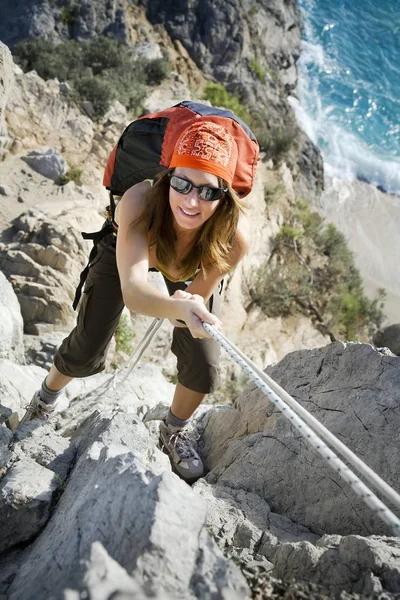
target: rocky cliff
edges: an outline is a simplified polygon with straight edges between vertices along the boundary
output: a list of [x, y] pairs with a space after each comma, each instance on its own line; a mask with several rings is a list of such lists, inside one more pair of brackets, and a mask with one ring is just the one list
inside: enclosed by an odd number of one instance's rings
[[[44, 427], [33, 421], [15, 431], [16, 421], [45, 374], [57, 344], [74, 317], [70, 307], [73, 282], [88, 253], [78, 234], [83, 227], [97, 228], [107, 198], [99, 184], [106, 157], [129, 117], [118, 101], [96, 123], [66, 99], [64, 82], [43, 80], [35, 73], [24, 73], [12, 63], [9, 51], [0, 43], [0, 108], [3, 112], [0, 173], [1, 269], [13, 284], [15, 293], [3, 276], [1, 284], [0, 441], [0, 597], [21, 600], [37, 597], [102, 599], [121, 598], [207, 598], [348, 597], [394, 598], [400, 591], [400, 541], [317, 456], [262, 394], [250, 387], [238, 399], [232, 391], [230, 406], [202, 407], [195, 418], [193, 435], [200, 438], [200, 448], [209, 472], [190, 489], [171, 472], [169, 462], [158, 447], [157, 422], [171, 401], [173, 386], [163, 377], [158, 363], [168, 370], [168, 328], [157, 337], [147, 355], [154, 362], [111, 376], [103, 374], [69, 385], [59, 413]], [[263, 105], [270, 127], [291, 118], [285, 95], [295, 84], [294, 62], [299, 44], [299, 18], [294, 2], [221, 3], [49, 2], [12, 3], [7, 0], [0, 5], [0, 37], [12, 45], [22, 37], [46, 36], [54, 40], [81, 39], [109, 31], [130, 43], [155, 43], [170, 55], [175, 69], [158, 89], [149, 90], [148, 110], [195, 96], [207, 76], [222, 81], [230, 90], [249, 94], [249, 101]], [[324, 348], [294, 352], [271, 369], [272, 376], [398, 490], [399, 358], [366, 345], [337, 343]], [[251, 251], [226, 284], [225, 332], [262, 365], [278, 361], [293, 350], [326, 345], [327, 340], [304, 318], [267, 319], [256, 309], [248, 310], [250, 273], [270, 254], [270, 239], [278, 230], [299, 189], [318, 196], [322, 172], [316, 149], [301, 136], [286, 164], [262, 163], [249, 204], [254, 237]], [[82, 183], [60, 186], [57, 179], [69, 167], [82, 166]], [[263, 83], [250, 67], [252, 57], [261, 62], [267, 83]], [[279, 201], [265, 198], [279, 186]], [[146, 324], [136, 320], [138, 340]], [[46, 176], [37, 163], [46, 160]]]
[[299, 195], [319, 195], [323, 185], [321, 158], [313, 145], [297, 126], [293, 112], [287, 101], [287, 95], [295, 88], [297, 79], [295, 63], [300, 52], [301, 26], [300, 15], [295, 1], [232, 1], [228, 3], [218, 0], [182, 2], [157, 2], [118, 0], [111, 5], [104, 0], [94, 3], [89, 0], [78, 2], [55, 2], [48, 0], [36, 0], [32, 2], [23, 2], [21, 6], [7, 0], [0, 6], [0, 39], [12, 48], [18, 41], [31, 38], [42, 38], [58, 41], [70, 39], [83, 40], [95, 35], [111, 35], [130, 44], [159, 43], [164, 53], [172, 59], [178, 72], [191, 87], [198, 90], [204, 76], [225, 86], [256, 113], [267, 133], [273, 136], [284, 130], [292, 132], [291, 168]]
[[[86, 260], [90, 245], [79, 238], [80, 230], [90, 230], [101, 225], [101, 213], [108, 202], [107, 195], [100, 185], [103, 169], [108, 155], [128, 120], [127, 112], [117, 101], [99, 122], [93, 121], [68, 102], [61, 84], [55, 80], [45, 82], [34, 72], [25, 74], [16, 66], [7, 70], [15, 80], [12, 94], [7, 90], [9, 97], [4, 119], [8, 130], [8, 141], [3, 148], [4, 159], [0, 166], [0, 179], [3, 190], [0, 200], [1, 227], [3, 231], [0, 252], [0, 266], [15, 286], [23, 311], [26, 333], [41, 334], [71, 326], [75, 317], [70, 305], [78, 275]], [[229, 334], [236, 340], [240, 332], [245, 351], [264, 364], [277, 360], [293, 349], [324, 344], [328, 340], [311, 327], [307, 318], [267, 319], [256, 309], [252, 310], [250, 319], [245, 307], [249, 304], [249, 281], [253, 269], [264, 262], [269, 250], [271, 236], [278, 231], [282, 220], [282, 213], [294, 198], [293, 176], [285, 164], [278, 170], [271, 164], [259, 163], [259, 174], [249, 204], [249, 215], [253, 231], [252, 250], [227, 282], [224, 320]], [[31, 155], [44, 146], [54, 149], [48, 161], [65, 159], [68, 167], [83, 167], [82, 178], [83, 185], [77, 185], [72, 181], [63, 186], [29, 166], [25, 161], [43, 161], [45, 157]], [[148, 101], [154, 109], [160, 101], [171, 104], [192, 95], [182, 76], [172, 73], [159, 89], [151, 91]], [[270, 202], [267, 211], [265, 201], [266, 190], [280, 188], [279, 201]], [[170, 333], [165, 331], [161, 340], [162, 354], [167, 352]]]
[[[0, 366], [0, 597], [15, 600], [35, 598], [110, 600], [114, 598], [217, 599], [315, 598], [370, 598], [395, 600], [400, 592], [400, 538], [393, 537], [390, 530], [317, 455], [262, 393], [250, 387], [231, 406], [203, 407], [197, 414], [192, 435], [201, 439], [200, 450], [209, 474], [190, 488], [172, 473], [167, 457], [158, 449], [158, 422], [172, 396], [173, 388], [154, 365], [143, 364], [133, 372], [128, 369], [110, 379], [103, 375], [72, 383], [60, 411], [45, 425], [39, 421], [28, 422], [14, 431], [9, 429], [45, 373], [40, 367], [15, 364], [14, 345], [4, 345]], [[366, 344], [335, 344], [319, 350], [294, 352], [270, 370], [270, 374], [397, 490], [400, 479], [398, 455], [400, 358], [375, 350]], [[22, 335], [22, 320], [14, 320], [14, 340]]]

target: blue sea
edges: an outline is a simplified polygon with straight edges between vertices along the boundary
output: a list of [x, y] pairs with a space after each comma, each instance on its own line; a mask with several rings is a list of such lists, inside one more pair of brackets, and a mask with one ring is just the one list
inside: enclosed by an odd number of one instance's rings
[[369, 181], [388, 192], [400, 194], [400, 0], [298, 0], [304, 23], [304, 27], [301, 57], [298, 62], [299, 80], [297, 93], [299, 101], [291, 99], [299, 122], [323, 154], [327, 174], [345, 179], [360, 179]]

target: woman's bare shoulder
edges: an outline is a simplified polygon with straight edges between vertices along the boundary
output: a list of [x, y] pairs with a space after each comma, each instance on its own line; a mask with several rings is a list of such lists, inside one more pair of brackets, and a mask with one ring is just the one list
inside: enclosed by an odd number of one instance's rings
[[120, 224], [121, 220], [130, 222], [141, 214], [144, 206], [146, 195], [152, 185], [147, 181], [143, 181], [129, 188], [122, 197], [116, 208], [115, 217], [116, 222]]

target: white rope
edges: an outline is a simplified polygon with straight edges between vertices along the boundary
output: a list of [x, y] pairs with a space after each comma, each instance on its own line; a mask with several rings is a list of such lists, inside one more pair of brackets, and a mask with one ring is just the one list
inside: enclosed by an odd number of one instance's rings
[[[209, 324], [203, 323], [204, 327], [210, 334], [224, 349], [229, 355], [248, 375], [254, 382], [292, 423], [333, 469], [350, 485], [353, 490], [371, 509], [375, 514], [391, 527], [396, 536], [400, 536], [400, 520], [387, 507], [347, 466], [314, 432], [279, 395], [281, 388], [274, 382], [274, 390], [269, 387], [269, 379], [264, 372], [257, 374], [258, 368], [254, 369], [247, 362], [251, 362], [243, 353], [239, 353], [233, 348], [233, 344]], [[292, 402], [297, 405], [296, 401], [290, 397]], [[331, 433], [333, 440], [338, 441]], [[370, 471], [378, 477], [371, 469]], [[395, 491], [391, 490], [395, 495]]]

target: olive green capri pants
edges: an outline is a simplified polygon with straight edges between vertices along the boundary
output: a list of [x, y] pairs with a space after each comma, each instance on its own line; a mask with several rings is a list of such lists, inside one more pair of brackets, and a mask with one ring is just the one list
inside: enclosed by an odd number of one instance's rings
[[[86, 377], [100, 372], [104, 369], [106, 356], [110, 342], [119, 322], [124, 305], [116, 262], [115, 236], [108, 234], [97, 244], [97, 254], [90, 265], [79, 309], [76, 326], [63, 342], [55, 354], [54, 363], [57, 369], [63, 374], [70, 377]], [[200, 393], [209, 393], [215, 390], [219, 382], [219, 361], [220, 347], [213, 339], [194, 339], [188, 329], [175, 327], [173, 331], [172, 351], [177, 358], [178, 381], [187, 388]], [[207, 304], [207, 309], [219, 318], [220, 314], [222, 283], [219, 290], [214, 293]], [[170, 296], [178, 289], [184, 290], [187, 286], [184, 282], [172, 282], [164, 277]]]

